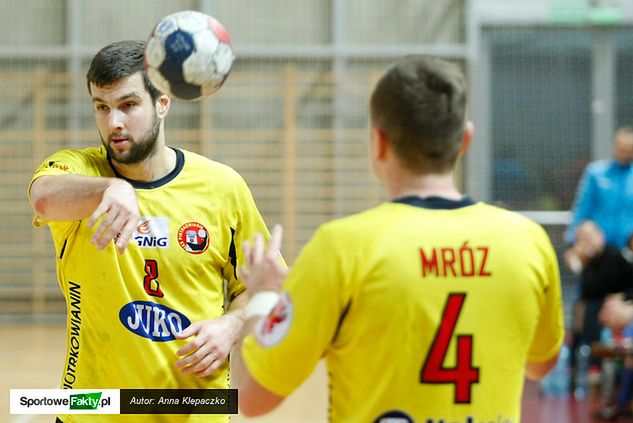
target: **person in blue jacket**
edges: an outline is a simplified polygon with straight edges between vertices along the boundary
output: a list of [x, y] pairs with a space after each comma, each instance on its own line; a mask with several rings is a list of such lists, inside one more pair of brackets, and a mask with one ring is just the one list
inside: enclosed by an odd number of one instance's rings
[[[626, 246], [628, 238], [633, 232], [633, 127], [622, 127], [614, 134], [614, 158], [609, 160], [600, 160], [589, 163], [584, 171], [577, 189], [572, 212], [572, 220], [565, 233], [565, 241], [568, 246], [574, 244], [576, 229], [583, 222], [589, 220], [595, 222], [605, 235], [606, 244], [621, 248]], [[566, 253], [566, 260], [569, 264], [568, 258]]]
[[[582, 287], [586, 285], [583, 275], [583, 265], [578, 253], [577, 235], [579, 226], [588, 221], [594, 222], [604, 235], [604, 243], [616, 249], [622, 249], [627, 246], [628, 239], [633, 233], [633, 127], [625, 126], [619, 128], [614, 135], [614, 155], [612, 159], [594, 161], [588, 164], [584, 170], [577, 189], [572, 210], [572, 219], [565, 232], [564, 239], [567, 248], [564, 254], [564, 260], [568, 268], [578, 277], [579, 299], [575, 306], [576, 311], [582, 310], [584, 303], [582, 299]], [[572, 355], [571, 366], [575, 366], [575, 350], [584, 342], [590, 341], [575, 329], [572, 338]]]

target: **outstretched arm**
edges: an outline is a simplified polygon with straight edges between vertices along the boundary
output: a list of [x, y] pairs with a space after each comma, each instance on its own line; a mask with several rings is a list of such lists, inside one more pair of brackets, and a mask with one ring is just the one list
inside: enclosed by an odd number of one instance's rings
[[[232, 369], [239, 395], [240, 412], [246, 416], [256, 416], [265, 414], [276, 408], [285, 398], [270, 391], [263, 387], [252, 377], [241, 356], [242, 338], [248, 334], [262, 317], [268, 314], [274, 303], [267, 299], [266, 294], [276, 293], [280, 291], [288, 270], [282, 263], [280, 259], [280, 251], [282, 236], [282, 227], [278, 225], [273, 228], [269, 246], [265, 248], [263, 237], [258, 233], [252, 245], [246, 241], [243, 246], [246, 268], [239, 269], [250, 297], [255, 300], [249, 303], [246, 310], [247, 321], [240, 340], [232, 354]], [[264, 301], [257, 300], [264, 297]], [[259, 294], [258, 298], [254, 298]]]
[[[260, 416], [268, 413], [278, 407], [285, 398], [270, 391], [263, 387], [252, 377], [243, 361], [241, 353], [241, 341], [231, 354], [231, 360], [232, 372], [238, 392], [240, 413], [248, 417]], [[252, 328], [259, 318], [251, 318], [247, 325], [248, 327]]]
[[93, 226], [99, 219], [104, 218], [90, 240], [100, 249], [105, 248], [111, 240], [115, 240], [118, 249], [122, 254], [127, 247], [139, 220], [140, 215], [135, 191], [129, 183], [121, 179], [116, 178], [94, 177], [71, 174], [67, 175], [52, 175], [42, 176], [33, 181], [30, 188], [29, 197], [32, 206], [35, 211], [42, 219], [50, 221], [70, 221], [83, 219], [90, 216], [89, 225]]

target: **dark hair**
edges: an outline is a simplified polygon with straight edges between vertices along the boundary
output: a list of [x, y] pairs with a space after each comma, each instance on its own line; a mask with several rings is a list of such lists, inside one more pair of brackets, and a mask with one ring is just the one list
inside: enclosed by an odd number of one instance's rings
[[152, 101], [156, 101], [161, 93], [151, 82], [144, 67], [144, 59], [145, 41], [128, 40], [113, 43], [101, 49], [93, 58], [86, 76], [89, 94], [91, 92], [90, 85], [92, 83], [99, 87], [110, 85], [123, 78], [128, 77], [138, 72], [142, 73], [145, 88], [150, 95]]
[[628, 125], [626, 126], [619, 127], [616, 131], [616, 134], [624, 133], [627, 134], [633, 134], [633, 127]]
[[454, 65], [446, 61], [430, 56], [409, 56], [392, 65], [380, 80], [375, 88], [370, 101], [370, 114], [372, 125], [385, 133], [388, 137], [395, 153], [405, 167], [417, 173], [432, 173], [449, 171], [455, 164], [461, 144], [465, 125], [466, 94], [467, 88], [462, 72]]

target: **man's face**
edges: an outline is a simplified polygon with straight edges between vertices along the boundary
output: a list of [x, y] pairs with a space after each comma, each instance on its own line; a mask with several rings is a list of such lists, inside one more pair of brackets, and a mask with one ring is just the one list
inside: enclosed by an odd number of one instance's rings
[[124, 164], [133, 164], [141, 162], [156, 152], [156, 146], [160, 131], [160, 121], [157, 116], [155, 105], [144, 86], [142, 76], [140, 72], [120, 80], [108, 86], [101, 87], [91, 84], [91, 91], [96, 121], [102, 142], [112, 160]]
[[633, 133], [620, 131], [615, 134], [615, 159], [620, 163], [625, 165], [633, 162]]
[[603, 232], [592, 222], [584, 222], [577, 228], [575, 248], [580, 259], [584, 262], [593, 258], [601, 254], [605, 246], [605, 240]]

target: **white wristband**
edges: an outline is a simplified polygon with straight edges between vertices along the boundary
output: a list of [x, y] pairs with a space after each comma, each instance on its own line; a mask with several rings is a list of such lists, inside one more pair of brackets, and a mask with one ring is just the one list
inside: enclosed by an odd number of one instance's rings
[[244, 308], [244, 315], [246, 320], [247, 320], [253, 317], [267, 316], [277, 303], [281, 294], [275, 291], [260, 291], [252, 297]]

